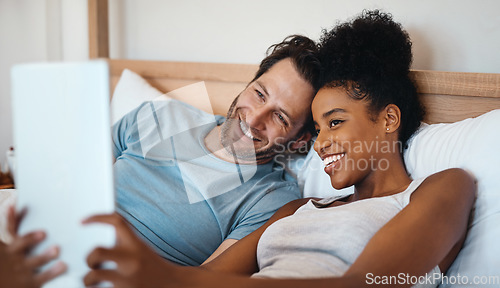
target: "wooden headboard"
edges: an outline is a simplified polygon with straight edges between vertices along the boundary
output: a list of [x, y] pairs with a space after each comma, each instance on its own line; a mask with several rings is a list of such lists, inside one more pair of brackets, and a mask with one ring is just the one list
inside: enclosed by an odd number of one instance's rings
[[[109, 59], [108, 30], [108, 0], [88, 0], [89, 6], [89, 58], [106, 58], [110, 66], [111, 80], [111, 86], [114, 88], [123, 70], [127, 68], [139, 74], [161, 91], [165, 93], [192, 83], [204, 81], [206, 85], [214, 113], [224, 115], [233, 99], [239, 94], [253, 77], [258, 65], [160, 61], [121, 60]], [[427, 112], [424, 120], [428, 123], [454, 122], [479, 115], [495, 109], [500, 109], [500, 74], [482, 73], [447, 72], [420, 70], [412, 70], [411, 75], [415, 81], [419, 93]]]

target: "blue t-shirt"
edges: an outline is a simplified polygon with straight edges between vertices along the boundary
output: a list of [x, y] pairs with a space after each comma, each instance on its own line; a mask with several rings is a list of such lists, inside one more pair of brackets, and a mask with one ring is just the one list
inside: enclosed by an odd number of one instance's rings
[[300, 198], [300, 193], [296, 180], [292, 177], [279, 165], [273, 162], [262, 165], [238, 165], [221, 160], [210, 153], [204, 145], [204, 138], [213, 128], [224, 121], [224, 117], [211, 115], [184, 103], [174, 100], [146, 102], [122, 118], [113, 128], [114, 155], [116, 159], [114, 166], [117, 203], [117, 212], [127, 219], [136, 230], [137, 234], [163, 257], [182, 265], [198, 265], [208, 258], [225, 239], [240, 239], [264, 224], [277, 209], [292, 200]]

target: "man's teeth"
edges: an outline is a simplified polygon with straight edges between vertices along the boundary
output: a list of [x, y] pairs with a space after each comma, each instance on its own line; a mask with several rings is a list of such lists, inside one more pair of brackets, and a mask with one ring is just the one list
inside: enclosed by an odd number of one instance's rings
[[254, 138], [250, 131], [243, 122], [244, 121], [240, 121], [240, 127], [241, 129], [245, 135], [246, 136], [251, 139], [254, 140]]
[[343, 154], [338, 154], [331, 156], [326, 157], [323, 161], [324, 166], [326, 167], [335, 162], [339, 160], [345, 156], [345, 153], [341, 153]]

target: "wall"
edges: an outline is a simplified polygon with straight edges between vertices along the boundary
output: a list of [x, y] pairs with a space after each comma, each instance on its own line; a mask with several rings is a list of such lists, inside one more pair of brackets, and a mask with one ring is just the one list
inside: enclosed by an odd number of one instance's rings
[[116, 36], [112, 43], [112, 57], [121, 58], [181, 60], [186, 61], [204, 61], [250, 63], [258, 63], [263, 57], [263, 53], [270, 44], [280, 41], [289, 34], [300, 33], [315, 39], [319, 39], [321, 28], [330, 28], [339, 20], [346, 20], [365, 9], [379, 8], [391, 13], [409, 32], [414, 44], [414, 68], [448, 71], [477, 72], [500, 72], [500, 1], [496, 0], [426, 0], [412, 1], [390, 0], [379, 1], [373, 0], [260, 0], [246, 1], [218, 0], [214, 1], [196, 0], [179, 1], [175, 0], [110, 0], [114, 9], [121, 12], [118, 20], [112, 14], [114, 21], [111, 26], [112, 33]]
[[12, 126], [12, 117], [10, 93], [10, 70], [13, 65], [28, 62], [55, 61], [84, 61], [88, 59], [87, 0], [0, 0], [0, 164], [5, 164], [5, 151], [13, 145]]
[[[242, 1], [226, 0], [109, 0], [111, 56], [115, 58], [128, 58], [157, 60], [204, 61], [234, 63], [258, 63], [269, 45], [279, 41], [289, 34], [300, 33], [317, 40], [320, 35], [321, 28], [330, 28], [339, 20], [345, 20], [365, 9], [380, 8], [392, 13], [395, 19], [404, 25], [413, 39], [415, 56], [413, 68], [450, 71], [500, 73], [500, 13], [500, 0], [459, 1], [447, 0], [421, 0], [417, 1], [383, 0], [251, 0]], [[4, 163], [4, 152], [12, 143], [10, 99], [10, 69], [15, 63], [38, 61], [80, 61], [88, 59], [87, 20], [87, 0], [0, 0], [0, 163]]]

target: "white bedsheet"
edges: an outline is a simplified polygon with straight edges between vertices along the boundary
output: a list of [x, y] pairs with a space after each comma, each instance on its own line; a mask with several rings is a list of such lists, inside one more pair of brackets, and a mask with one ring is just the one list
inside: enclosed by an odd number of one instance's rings
[[7, 216], [8, 207], [15, 204], [17, 197], [17, 193], [16, 189], [2, 189], [0, 192], [0, 241], [7, 243], [11, 242], [11, 238], [7, 231], [6, 214]]

